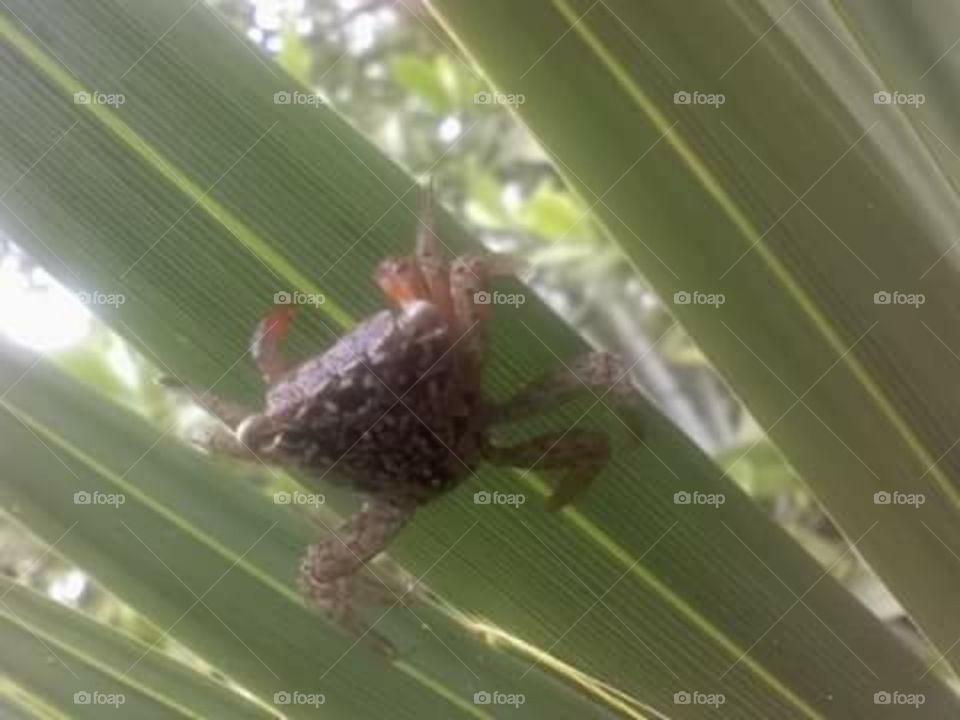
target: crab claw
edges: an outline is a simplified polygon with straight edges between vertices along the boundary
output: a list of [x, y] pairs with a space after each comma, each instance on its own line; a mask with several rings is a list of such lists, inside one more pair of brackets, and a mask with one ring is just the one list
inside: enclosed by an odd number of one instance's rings
[[374, 274], [374, 279], [387, 297], [398, 305], [402, 307], [427, 297], [427, 291], [420, 271], [413, 259], [406, 257], [388, 257], [379, 264]]
[[287, 371], [288, 367], [286, 362], [279, 353], [279, 346], [287, 334], [289, 324], [296, 313], [296, 308], [291, 305], [277, 305], [258, 325], [251, 344], [251, 353], [261, 372], [266, 382], [271, 384]]

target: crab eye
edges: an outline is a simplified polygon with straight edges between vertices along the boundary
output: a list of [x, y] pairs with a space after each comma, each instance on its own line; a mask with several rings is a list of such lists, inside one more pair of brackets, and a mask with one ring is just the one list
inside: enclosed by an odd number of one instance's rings
[[276, 430], [269, 418], [263, 415], [251, 415], [242, 421], [236, 429], [236, 435], [239, 441], [247, 447], [255, 451], [262, 449], [268, 441], [276, 435]]

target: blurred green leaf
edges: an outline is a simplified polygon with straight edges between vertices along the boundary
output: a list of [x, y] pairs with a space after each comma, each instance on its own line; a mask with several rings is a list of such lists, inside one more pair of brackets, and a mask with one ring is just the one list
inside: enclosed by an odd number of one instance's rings
[[584, 221], [584, 209], [569, 192], [552, 187], [547, 183], [542, 183], [520, 209], [518, 220], [526, 227], [548, 238], [562, 240], [568, 243], [589, 234], [589, 226]]
[[433, 112], [440, 114], [450, 109], [451, 101], [437, 62], [429, 62], [414, 54], [408, 54], [397, 58], [391, 64], [391, 69], [396, 82], [415, 96], [421, 98]]
[[310, 82], [313, 60], [313, 56], [310, 47], [299, 33], [289, 30], [281, 36], [282, 47], [276, 58], [276, 62], [294, 79], [302, 85], [307, 86]]

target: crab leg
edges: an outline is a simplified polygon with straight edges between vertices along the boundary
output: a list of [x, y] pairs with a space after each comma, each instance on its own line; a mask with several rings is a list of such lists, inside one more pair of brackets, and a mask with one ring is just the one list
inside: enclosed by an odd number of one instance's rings
[[359, 575], [343, 577], [320, 585], [311, 586], [309, 594], [313, 606], [324, 612], [329, 619], [351, 637], [356, 639], [365, 638], [377, 652], [390, 658], [397, 656], [396, 647], [385, 637], [371, 628], [368, 623], [357, 617], [354, 606], [371, 604], [371, 599], [383, 604], [389, 601], [384, 587], [378, 593], [370, 580]]
[[309, 588], [353, 573], [384, 549], [389, 542], [411, 518], [416, 506], [409, 502], [393, 502], [374, 499], [370, 501], [329, 536], [316, 544], [310, 546], [302, 566], [304, 581]]
[[494, 410], [492, 416], [499, 421], [514, 421], [542, 412], [551, 410], [557, 406], [591, 393], [601, 402], [606, 403], [608, 397], [611, 401], [611, 408], [634, 432], [637, 437], [643, 437], [644, 431], [638, 417], [647, 414], [647, 405], [641, 393], [628, 377], [630, 368], [620, 355], [604, 352], [591, 352], [578, 357], [565, 366], [550, 372], [521, 389], [516, 395]]
[[449, 269], [441, 249], [441, 244], [434, 228], [433, 186], [429, 184], [419, 194], [416, 215], [417, 222], [416, 229], [415, 252], [413, 256], [389, 257], [381, 262], [373, 277], [389, 299], [403, 307], [416, 300], [426, 300], [438, 308], [444, 318], [450, 319]]
[[489, 280], [484, 263], [479, 257], [461, 257], [453, 262], [450, 273], [450, 290], [454, 321], [454, 330], [456, 337], [465, 336], [461, 341], [469, 352], [479, 355], [482, 349], [482, 334], [484, 322], [489, 316], [490, 305], [487, 301]]
[[418, 199], [415, 251], [416, 261], [425, 283], [428, 299], [436, 305], [444, 317], [451, 318], [449, 267], [441, 248], [441, 243], [435, 230], [434, 193], [432, 179], [420, 193]]
[[[359, 636], [364, 628], [354, 619], [353, 610], [358, 601], [355, 573], [384, 549], [413, 516], [417, 505], [413, 501], [402, 499], [391, 500], [373, 499], [319, 543], [309, 546], [301, 566], [300, 585], [312, 604], [324, 612], [335, 622], [352, 635]], [[387, 642], [381, 638], [377, 645]]]
[[548, 471], [555, 481], [554, 491], [547, 499], [546, 506], [549, 511], [557, 510], [568, 504], [591, 484], [609, 460], [611, 454], [608, 439], [602, 432], [575, 428], [565, 432], [552, 432], [537, 436], [514, 446], [489, 446], [485, 452], [486, 459], [493, 464], [527, 469]]

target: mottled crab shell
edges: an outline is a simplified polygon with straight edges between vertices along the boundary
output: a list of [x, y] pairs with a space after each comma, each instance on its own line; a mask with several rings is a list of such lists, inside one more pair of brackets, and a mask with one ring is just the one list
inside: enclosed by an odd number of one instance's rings
[[[388, 380], [401, 380], [430, 367], [419, 367], [431, 348], [440, 348], [440, 353], [430, 363], [436, 362], [445, 350], [443, 341], [449, 329], [435, 307], [425, 302], [418, 302], [401, 312], [384, 310], [363, 321], [324, 352], [299, 364], [268, 390], [266, 397], [267, 413], [272, 416], [298, 417], [314, 402], [321, 401], [326, 391], [356, 387], [369, 393], [388, 392], [376, 379], [386, 375]], [[351, 408], [330, 408], [332, 412]]]
[[278, 435], [276, 448], [307, 468], [325, 471], [335, 465], [338, 473], [331, 480], [342, 480], [368, 493], [401, 492], [423, 499], [455, 482], [455, 472], [463, 467], [452, 453], [459, 445], [466, 429], [449, 417], [449, 398], [459, 392], [450, 328], [438, 310], [431, 303], [417, 302], [400, 312], [384, 311], [369, 318], [324, 353], [297, 366], [271, 388], [267, 396], [267, 415], [287, 427]]

